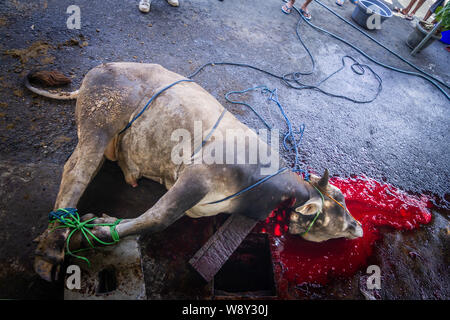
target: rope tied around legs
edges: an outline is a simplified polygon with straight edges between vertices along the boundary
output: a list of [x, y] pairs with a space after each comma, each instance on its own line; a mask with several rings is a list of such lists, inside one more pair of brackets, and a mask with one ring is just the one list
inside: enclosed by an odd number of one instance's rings
[[[66, 254], [85, 261], [90, 268], [90, 261], [85, 257], [74, 254], [76, 253], [92, 249], [96, 249], [94, 245], [89, 237], [91, 237], [96, 242], [103, 245], [113, 245], [119, 242], [119, 235], [115, 227], [123, 220], [118, 218], [114, 223], [90, 223], [94, 220], [98, 219], [98, 216], [81, 222], [81, 219], [76, 208], [60, 208], [49, 213], [49, 222], [52, 223], [59, 221], [62, 225], [54, 227], [51, 231], [52, 232], [57, 229], [66, 228], [72, 229], [66, 240]], [[85, 248], [72, 251], [70, 249], [70, 241], [75, 232], [80, 231], [88, 243], [91, 248]], [[110, 227], [110, 232], [113, 242], [106, 242], [100, 239], [92, 233], [89, 229], [99, 226], [103, 226]]]

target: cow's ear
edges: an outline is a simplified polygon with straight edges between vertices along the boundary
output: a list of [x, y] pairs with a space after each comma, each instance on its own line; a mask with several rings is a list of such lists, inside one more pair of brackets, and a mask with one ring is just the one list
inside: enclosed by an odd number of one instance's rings
[[301, 206], [296, 208], [295, 211], [302, 214], [303, 215], [314, 215], [319, 211], [322, 209], [322, 202], [319, 200], [321, 199], [311, 199]]
[[318, 182], [318, 186], [321, 188], [326, 189], [327, 186], [329, 181], [329, 172], [326, 168], [323, 175]]

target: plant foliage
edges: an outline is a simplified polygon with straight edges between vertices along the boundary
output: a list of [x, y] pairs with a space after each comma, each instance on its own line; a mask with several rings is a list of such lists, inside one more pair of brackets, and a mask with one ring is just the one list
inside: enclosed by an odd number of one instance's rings
[[442, 31], [450, 30], [450, 1], [443, 7], [439, 6], [436, 10], [436, 15], [435, 19], [439, 22], [441, 23], [440, 26]]

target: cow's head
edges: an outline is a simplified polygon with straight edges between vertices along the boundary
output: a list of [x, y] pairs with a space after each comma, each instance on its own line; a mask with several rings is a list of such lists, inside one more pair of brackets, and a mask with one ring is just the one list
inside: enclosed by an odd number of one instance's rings
[[[354, 239], [363, 236], [363, 231], [359, 223], [348, 213], [342, 192], [336, 187], [329, 183], [329, 174], [327, 169], [321, 178], [313, 175], [311, 175], [310, 181], [312, 188], [310, 193], [311, 197], [307, 202], [299, 206], [293, 208], [290, 218], [289, 232], [292, 234], [300, 234], [304, 239], [316, 242], [320, 242], [335, 238], [342, 238]], [[303, 234], [316, 216], [317, 212], [320, 212], [316, 220], [308, 232]], [[341, 204], [336, 203], [333, 199]]]

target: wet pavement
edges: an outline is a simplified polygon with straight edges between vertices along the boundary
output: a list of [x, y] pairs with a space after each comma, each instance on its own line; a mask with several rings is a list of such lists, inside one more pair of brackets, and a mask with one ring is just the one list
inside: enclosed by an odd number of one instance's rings
[[[158, 63], [180, 74], [188, 75], [206, 62], [228, 61], [252, 64], [278, 74], [310, 70], [310, 60], [295, 36], [296, 12], [287, 17], [280, 10], [281, 0], [247, 2], [203, 0], [181, 1], [180, 8], [172, 8], [164, 1], [153, 1], [150, 14], [141, 14], [137, 9], [137, 0], [113, 1], [68, 1], [64, 0], [32, 1], [7, 0], [0, 3], [0, 220], [3, 230], [0, 234], [0, 298], [53, 298], [62, 296], [61, 284], [50, 285], [39, 279], [32, 271], [32, 239], [45, 230], [47, 217], [56, 197], [63, 165], [77, 143], [74, 113], [75, 102], [55, 101], [35, 96], [22, 87], [23, 77], [33, 69], [59, 70], [74, 79], [68, 89], [77, 89], [83, 76], [93, 67], [104, 62], [127, 61]], [[334, 176], [364, 175], [389, 183], [407, 192], [433, 194], [442, 210], [434, 210], [431, 224], [412, 232], [386, 230], [384, 238], [376, 246], [372, 261], [381, 266], [384, 285], [380, 294], [385, 299], [426, 298], [449, 298], [448, 258], [449, 144], [449, 101], [427, 81], [387, 70], [372, 63], [347, 46], [303, 24], [300, 28], [300, 34], [314, 56], [317, 64], [316, 74], [305, 77], [305, 82], [315, 83], [340, 67], [342, 57], [347, 54], [372, 67], [382, 79], [383, 90], [373, 103], [356, 104], [311, 90], [291, 90], [277, 80], [251, 70], [227, 66], [209, 67], [194, 78], [243, 122], [253, 128], [263, 128], [262, 122], [248, 110], [225, 103], [224, 94], [232, 90], [239, 90], [263, 84], [278, 89], [280, 100], [294, 124], [305, 123], [306, 129], [301, 148], [301, 160], [310, 170], [321, 172], [327, 167]], [[223, 218], [200, 219], [196, 226], [187, 218], [160, 234], [148, 236], [143, 243], [146, 263], [147, 297], [154, 298], [207, 297], [212, 289], [200, 282], [184, 264], [212, 233]], [[143, 181], [136, 190], [126, 185], [118, 168], [108, 162], [79, 203], [80, 212], [106, 213], [120, 217], [136, 217], [155, 202], [165, 191], [162, 187], [150, 181]], [[436, 42], [412, 58], [404, 41], [413, 28], [410, 22], [395, 16], [382, 23], [382, 29], [369, 33], [420, 68], [449, 83], [449, 55], [442, 42]], [[340, 35], [384, 63], [410, 70], [406, 65], [334, 17], [315, 2], [310, 7], [314, 23]], [[355, 76], [348, 67], [324, 84], [324, 89], [356, 98], [370, 99], [376, 91], [376, 82], [369, 75]], [[291, 296], [298, 298], [365, 298], [358, 288], [364, 269], [350, 279], [338, 279], [324, 288], [306, 287]], [[155, 252], [166, 237], [187, 227], [203, 231], [185, 251], [179, 253], [176, 260]], [[285, 129], [281, 114], [258, 92], [242, 95], [275, 127]], [[81, 9], [81, 30], [69, 30], [66, 26], [66, 7], [76, 3]], [[175, 274], [190, 279], [180, 283], [196, 283], [198, 290], [188, 293], [182, 287], [169, 291], [179, 280]], [[324, 0], [327, 4], [349, 20], [354, 6], [347, 2], [342, 8]], [[163, 269], [170, 264], [177, 272], [168, 275]], [[188, 237], [179, 235], [181, 242]]]

